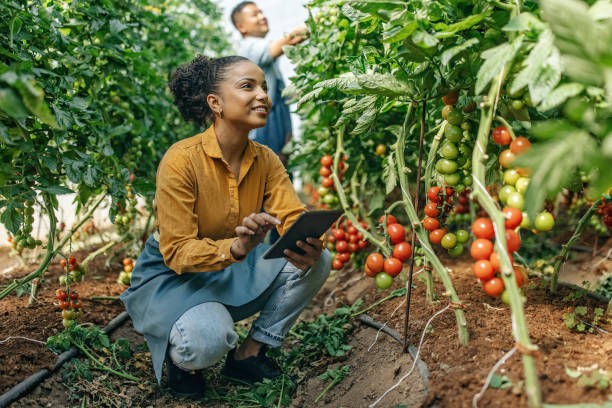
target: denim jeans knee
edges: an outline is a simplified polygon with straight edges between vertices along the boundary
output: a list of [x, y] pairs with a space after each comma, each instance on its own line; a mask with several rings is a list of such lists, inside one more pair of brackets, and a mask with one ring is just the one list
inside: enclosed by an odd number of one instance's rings
[[177, 366], [186, 370], [198, 370], [213, 365], [218, 361], [230, 350], [236, 346], [239, 337], [234, 330], [233, 319], [223, 304], [215, 302], [206, 302], [193, 307], [185, 312], [175, 323], [171, 329], [169, 343], [169, 355]]

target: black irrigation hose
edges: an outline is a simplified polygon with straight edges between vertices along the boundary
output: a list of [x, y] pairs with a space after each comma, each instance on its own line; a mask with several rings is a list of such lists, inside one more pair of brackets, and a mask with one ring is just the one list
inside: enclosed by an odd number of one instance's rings
[[[425, 362], [421, 359], [417, 357], [417, 349], [412, 345], [408, 345], [408, 351], [412, 358], [417, 360], [416, 366], [424, 386], [425, 399], [427, 399], [429, 395], [429, 382], [428, 384], [429, 371]], [[364, 324], [378, 329], [387, 334], [397, 341], [401, 345], [403, 345], [403, 341], [401, 336], [396, 330], [392, 329], [380, 322], [375, 320], [366, 314], [362, 314], [358, 320]]]
[[[6, 407], [26, 394], [42, 382], [65, 363], [75, 357], [78, 353], [78, 349], [71, 347], [71, 349], [59, 355], [58, 359], [52, 368], [50, 369], [45, 368], [27, 378], [16, 385], [4, 394], [0, 396], [0, 408]], [[107, 326], [102, 329], [108, 335], [124, 322], [129, 317], [128, 313], [124, 311], [111, 320]]]

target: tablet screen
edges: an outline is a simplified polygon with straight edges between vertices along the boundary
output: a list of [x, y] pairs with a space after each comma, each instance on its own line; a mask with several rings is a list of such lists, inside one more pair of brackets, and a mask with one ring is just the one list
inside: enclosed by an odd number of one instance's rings
[[296, 245], [297, 241], [305, 241], [307, 237], [320, 238], [327, 229], [343, 214], [343, 210], [315, 210], [317, 211], [304, 212], [300, 216], [291, 226], [263, 255], [264, 259], [280, 258], [285, 257], [284, 250], [289, 249], [301, 255], [305, 252]]

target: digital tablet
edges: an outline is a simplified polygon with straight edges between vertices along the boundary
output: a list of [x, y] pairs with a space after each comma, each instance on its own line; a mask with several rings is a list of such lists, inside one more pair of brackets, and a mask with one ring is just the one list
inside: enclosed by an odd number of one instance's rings
[[327, 229], [343, 214], [343, 210], [317, 210], [302, 213], [294, 223], [289, 228], [263, 255], [263, 259], [281, 258], [285, 257], [284, 250], [289, 249], [301, 255], [306, 253], [296, 245], [297, 241], [301, 241], [306, 242], [306, 238], [310, 237], [315, 238], [320, 238]]

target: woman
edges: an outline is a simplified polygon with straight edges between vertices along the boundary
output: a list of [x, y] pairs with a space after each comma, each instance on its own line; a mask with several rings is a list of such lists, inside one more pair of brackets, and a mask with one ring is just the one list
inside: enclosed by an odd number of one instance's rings
[[[204, 388], [202, 369], [216, 363], [229, 351], [223, 372], [226, 376], [249, 382], [255, 382], [281, 375], [278, 366], [266, 356], [267, 346], [278, 347], [302, 310], [321, 287], [330, 272], [330, 256], [318, 238], [297, 243], [306, 255], [285, 251], [286, 259], [265, 260], [260, 257], [267, 248], [262, 242], [267, 232], [275, 226], [282, 234], [305, 209], [295, 193], [285, 169], [274, 151], [248, 139], [249, 131], [265, 125], [271, 102], [267, 95], [264, 73], [257, 65], [242, 57], [207, 58], [199, 55], [193, 61], [178, 68], [172, 75], [170, 87], [183, 118], [202, 125], [208, 117], [215, 123], [204, 132], [174, 144], [165, 154], [158, 168], [154, 207], [157, 217], [157, 230], [149, 239], [132, 272], [131, 287], [121, 296], [137, 330], [145, 336], [152, 358], [157, 380], [161, 380], [162, 365], [166, 361], [168, 386], [175, 396], [200, 397]], [[236, 350], [237, 338], [233, 323], [261, 311], [247, 338]]]

